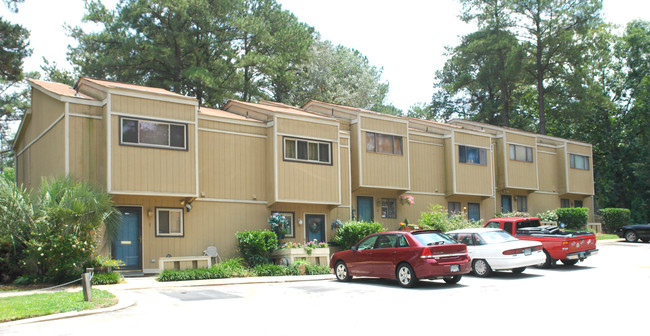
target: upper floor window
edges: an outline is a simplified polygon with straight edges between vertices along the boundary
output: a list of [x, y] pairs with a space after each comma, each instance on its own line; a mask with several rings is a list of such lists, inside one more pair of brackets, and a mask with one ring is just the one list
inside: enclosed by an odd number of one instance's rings
[[459, 145], [459, 162], [464, 163], [478, 164], [483, 165], [487, 165], [487, 152], [485, 148], [481, 148]]
[[402, 144], [402, 137], [398, 136], [382, 134], [378, 133], [366, 132], [366, 146], [368, 152], [373, 152], [389, 154], [402, 155], [403, 153]]
[[173, 149], [187, 150], [187, 124], [160, 121], [137, 119], [122, 117], [120, 119], [120, 144]]
[[533, 148], [531, 147], [519, 145], [510, 144], [509, 146], [510, 150], [510, 160], [513, 160], [529, 162], [533, 162]]
[[578, 169], [589, 170], [589, 157], [587, 156], [580, 155], [574, 154], [570, 154], [570, 167], [573, 168]]
[[326, 142], [314, 140], [307, 140], [292, 138], [284, 138], [284, 160], [299, 161], [322, 164], [331, 164], [331, 142]]

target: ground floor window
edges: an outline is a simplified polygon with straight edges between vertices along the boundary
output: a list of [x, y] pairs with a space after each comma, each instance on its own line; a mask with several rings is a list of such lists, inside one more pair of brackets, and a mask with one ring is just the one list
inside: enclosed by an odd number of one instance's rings
[[156, 208], [156, 236], [183, 236], [184, 232], [183, 213], [183, 208]]
[[520, 212], [526, 212], [528, 211], [527, 204], [527, 196], [516, 196], [517, 204], [517, 211]]
[[381, 203], [381, 214], [382, 218], [395, 218], [397, 217], [396, 212], [396, 199], [390, 198], [382, 198]]
[[568, 199], [561, 199], [561, 208], [569, 208], [570, 206], [570, 200]]
[[574, 200], [574, 206], [575, 208], [582, 207], [583, 207], [583, 201], [581, 200]]
[[448, 202], [448, 215], [450, 216], [454, 214], [460, 214], [461, 212], [461, 206], [460, 202]]
[[480, 215], [480, 204], [478, 203], [468, 203], [468, 219], [476, 221], [480, 221], [481, 220]]

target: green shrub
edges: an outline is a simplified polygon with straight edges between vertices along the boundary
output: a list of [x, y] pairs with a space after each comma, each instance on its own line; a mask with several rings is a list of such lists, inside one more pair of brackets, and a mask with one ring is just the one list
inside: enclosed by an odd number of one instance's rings
[[420, 217], [418, 223], [422, 228], [427, 229], [439, 230], [443, 232], [446, 232], [458, 229], [474, 227], [478, 227], [480, 223], [479, 222], [467, 219], [463, 213], [457, 214], [456, 213], [449, 215], [447, 209], [437, 204], [430, 204], [429, 211], [420, 213]]
[[602, 220], [603, 228], [608, 233], [614, 233], [618, 228], [629, 224], [630, 220], [631, 213], [629, 209], [619, 208], [604, 208], [597, 211], [602, 216]]
[[587, 224], [588, 218], [588, 208], [558, 208], [556, 211], [558, 218], [558, 224], [565, 224], [567, 229], [585, 229]]
[[290, 266], [285, 266], [270, 264], [264, 264], [255, 266], [252, 270], [257, 276], [276, 276], [295, 275], [299, 275], [299, 271], [298, 268], [292, 265]]
[[376, 222], [354, 221], [350, 221], [345, 223], [342, 227], [337, 230], [334, 240], [334, 242], [340, 246], [345, 250], [349, 249], [361, 239], [370, 234], [385, 231], [385, 229], [381, 227], [381, 223]]
[[60, 282], [78, 278], [85, 267], [93, 264], [93, 254], [96, 249], [102, 232], [110, 238], [114, 237], [120, 222], [120, 212], [115, 208], [110, 195], [90, 184], [76, 181], [69, 176], [53, 179], [43, 179], [38, 193], [31, 195], [13, 182], [0, 178], [0, 224], [0, 236], [10, 238], [16, 249], [24, 252], [17, 264], [22, 268], [23, 275], [42, 282]]
[[270, 257], [273, 252], [278, 246], [278, 240], [276, 235], [274, 232], [267, 230], [262, 230], [256, 231], [252, 231], [238, 232], [236, 235], [238, 243], [238, 247], [239, 251], [249, 266], [253, 267], [257, 265], [270, 263]]
[[158, 276], [157, 280], [161, 282], [193, 280], [214, 279], [237, 277], [246, 277], [255, 276], [254, 272], [244, 266], [242, 258], [234, 258], [232, 259], [228, 259], [209, 268], [192, 269], [184, 270], [165, 270]]
[[95, 273], [92, 278], [92, 284], [95, 285], [103, 285], [116, 284], [122, 282], [123, 278], [121, 274], [113, 272], [108, 272], [106, 273]]

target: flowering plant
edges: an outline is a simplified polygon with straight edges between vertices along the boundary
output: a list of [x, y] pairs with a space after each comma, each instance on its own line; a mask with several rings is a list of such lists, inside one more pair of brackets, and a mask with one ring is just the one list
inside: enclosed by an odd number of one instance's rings
[[337, 219], [331, 223], [332, 230], [336, 230], [342, 227], [343, 227], [343, 222], [341, 220]]
[[275, 214], [270, 216], [268, 220], [270, 226], [272, 231], [278, 236], [278, 240], [284, 238], [284, 235], [288, 233], [288, 228], [289, 222], [286, 217], [280, 214]]
[[318, 242], [315, 238], [314, 240], [304, 243], [290, 242], [284, 243], [279, 246], [279, 250], [280, 249], [303, 248], [307, 253], [309, 255], [311, 255], [311, 252], [316, 248], [327, 248], [328, 244], [325, 242]]
[[414, 197], [410, 195], [403, 195], [399, 197], [402, 204], [406, 203], [409, 205], [413, 205], [414, 203]]

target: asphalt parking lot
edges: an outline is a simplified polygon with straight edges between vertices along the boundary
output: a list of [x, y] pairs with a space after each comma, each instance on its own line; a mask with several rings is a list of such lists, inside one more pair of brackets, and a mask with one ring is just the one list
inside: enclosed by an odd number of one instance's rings
[[146, 332], [155, 335], [180, 335], [197, 332], [218, 335], [324, 335], [329, 334], [352, 335], [377, 335], [421, 333], [434, 334], [453, 332], [463, 335], [478, 333], [492, 335], [546, 335], [559, 333], [604, 335], [609, 333], [646, 334], [648, 330], [629, 321], [645, 321], [650, 294], [650, 243], [627, 243], [618, 241], [599, 244], [600, 253], [573, 267], [559, 265], [552, 269], [529, 268], [522, 274], [499, 272], [487, 279], [467, 275], [456, 285], [448, 285], [441, 281], [422, 281], [415, 289], [402, 289], [395, 281], [364, 278], [345, 283], [329, 280], [298, 282], [146, 289], [128, 291], [138, 300], [135, 306], [115, 312], [60, 320], [5, 327], [0, 325], [0, 335], [110, 335]]

